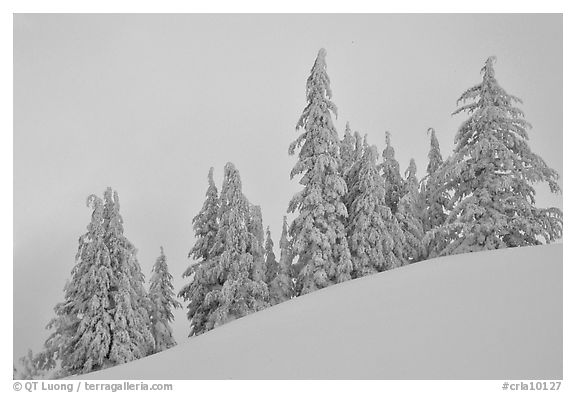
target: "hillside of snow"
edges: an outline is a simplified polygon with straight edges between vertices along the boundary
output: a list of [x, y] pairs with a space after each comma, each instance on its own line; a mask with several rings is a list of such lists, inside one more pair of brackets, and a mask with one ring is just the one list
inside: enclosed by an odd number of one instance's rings
[[402, 268], [343, 283], [290, 301], [227, 324], [198, 337], [191, 338], [171, 349], [143, 359], [83, 376], [88, 379], [502, 379], [562, 379], [562, 244], [465, 254], [425, 261]]

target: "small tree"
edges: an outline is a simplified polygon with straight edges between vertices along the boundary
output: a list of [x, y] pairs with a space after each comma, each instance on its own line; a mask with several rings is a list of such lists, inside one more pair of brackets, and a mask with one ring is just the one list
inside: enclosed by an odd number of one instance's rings
[[406, 193], [399, 201], [396, 216], [404, 233], [405, 239], [405, 258], [409, 263], [416, 262], [422, 259], [425, 253], [422, 241], [424, 236], [422, 217], [424, 209], [423, 201], [419, 192], [419, 184], [416, 175], [417, 168], [414, 159], [411, 159], [408, 169], [406, 171], [406, 179], [404, 185], [404, 189]]
[[422, 181], [423, 187], [423, 193], [426, 207], [424, 221], [423, 219], [424, 229], [426, 232], [434, 228], [441, 226], [445, 221], [450, 198], [439, 176], [439, 172], [444, 164], [436, 134], [433, 128], [427, 129], [431, 133], [430, 142], [430, 150], [428, 155], [429, 161], [427, 167], [427, 172], [425, 177]]
[[483, 78], [481, 83], [465, 91], [457, 101], [462, 104], [453, 114], [466, 113], [471, 115], [460, 127], [455, 139], [456, 146], [452, 157], [446, 162], [442, 174], [447, 190], [453, 194], [450, 212], [444, 225], [427, 236], [427, 240], [441, 237], [450, 241], [444, 247], [431, 250], [439, 256], [466, 252], [549, 243], [561, 237], [563, 228], [562, 213], [558, 208], [536, 208], [535, 203], [535, 191], [531, 184], [538, 182], [546, 182], [553, 193], [560, 193], [557, 173], [546, 165], [542, 158], [532, 152], [527, 142], [530, 125], [524, 118], [524, 113], [513, 105], [522, 101], [507, 93], [496, 80], [494, 69], [495, 57], [489, 57], [482, 69]]
[[42, 379], [42, 370], [38, 366], [37, 360], [33, 353], [31, 349], [29, 349], [26, 355], [19, 359], [21, 366], [19, 370], [15, 371], [15, 379], [27, 380]]
[[299, 212], [289, 229], [293, 240], [292, 250], [298, 258], [298, 274], [296, 285], [298, 294], [305, 294], [330, 285], [350, 279], [352, 268], [344, 224], [347, 214], [346, 208], [342, 200], [347, 191], [345, 182], [340, 173], [341, 165], [339, 154], [340, 141], [332, 121], [332, 113], [336, 114], [337, 108], [331, 100], [330, 80], [326, 72], [325, 50], [321, 49], [312, 68], [306, 87], [307, 104], [297, 124], [297, 130], [304, 130], [290, 146], [288, 154], [292, 154], [300, 147], [298, 161], [291, 173], [291, 178], [303, 174], [300, 182], [305, 188], [296, 194], [290, 202], [288, 212]]
[[349, 181], [351, 185], [348, 196], [349, 216], [347, 227], [349, 245], [352, 257], [353, 269], [353, 277], [356, 278], [397, 267], [403, 265], [403, 235], [398, 223], [385, 202], [385, 188], [384, 179], [379, 175], [376, 163], [378, 153], [375, 146], [370, 146], [366, 144], [362, 159], [356, 162], [349, 173]]
[[249, 210], [249, 222], [248, 227], [250, 232], [253, 236], [252, 237], [254, 243], [251, 246], [251, 253], [253, 257], [253, 264], [251, 275], [256, 281], [266, 281], [265, 251], [264, 246], [264, 234], [262, 214], [260, 206], [254, 205], [250, 205]]
[[232, 163], [227, 163], [225, 167], [224, 179], [220, 199], [220, 207], [219, 214], [220, 220], [219, 230], [216, 236], [214, 245], [216, 269], [219, 273], [220, 286], [214, 288], [206, 296], [207, 302], [214, 302], [216, 306], [214, 310], [208, 317], [207, 327], [212, 328], [265, 308], [269, 305], [268, 300], [269, 295], [266, 284], [254, 274], [254, 267], [256, 251], [252, 248], [257, 242], [253, 233], [249, 230], [252, 217], [250, 211], [250, 204], [242, 192], [242, 187], [239, 173]]
[[342, 176], [345, 177], [347, 172], [353, 165], [356, 158], [355, 155], [356, 141], [354, 136], [352, 135], [349, 123], [348, 121], [346, 124], [344, 136], [340, 143], [341, 173]]
[[65, 301], [55, 307], [56, 317], [49, 323], [48, 328], [53, 330], [45, 345], [46, 351], [38, 356], [38, 363], [43, 369], [53, 367], [59, 359], [62, 368], [60, 376], [80, 374], [123, 363], [143, 357], [150, 353], [154, 343], [148, 324], [148, 304], [143, 287], [143, 278], [135, 256], [136, 250], [123, 233], [123, 221], [119, 211], [120, 206], [117, 193], [108, 188], [104, 194], [104, 201], [93, 194], [88, 199], [88, 204], [93, 210], [91, 222], [86, 233], [80, 237], [78, 252], [76, 258], [77, 262], [72, 271], [72, 277], [65, 287]]
[[[430, 148], [428, 156], [429, 159], [426, 176], [421, 180], [421, 198], [424, 206], [422, 220], [423, 230], [425, 234], [424, 240], [429, 232], [440, 227], [445, 223], [450, 203], [450, 196], [443, 181], [441, 174], [444, 163], [434, 128], [429, 128], [430, 138]], [[444, 248], [447, 243], [445, 238], [441, 237], [430, 239], [431, 244], [423, 244], [423, 249], [424, 253], [423, 258], [427, 258], [430, 254], [431, 250]]]
[[207, 294], [220, 286], [222, 272], [218, 271], [216, 261], [217, 254], [214, 249], [215, 241], [219, 228], [219, 216], [220, 202], [217, 189], [213, 179], [213, 168], [210, 168], [208, 175], [209, 186], [206, 192], [206, 198], [201, 210], [192, 220], [196, 241], [188, 255], [189, 258], [194, 258], [195, 262], [189, 266], [183, 274], [183, 279], [192, 275], [192, 281], [182, 288], [178, 295], [188, 302], [187, 318], [191, 321], [191, 329], [189, 336], [200, 335], [213, 327], [208, 325], [208, 318], [214, 311], [217, 306], [217, 302], [206, 298]]
[[271, 235], [270, 229], [268, 226], [266, 230], [265, 255], [265, 281], [269, 286], [278, 274], [279, 270], [279, 264], [276, 260], [276, 257], [274, 251], [274, 244]]
[[379, 168], [383, 177], [385, 182], [386, 204], [391, 210], [394, 215], [397, 212], [399, 199], [405, 194], [404, 181], [400, 173], [399, 164], [395, 157], [395, 152], [390, 140], [390, 133], [386, 131], [386, 146], [382, 155], [383, 161]]
[[270, 301], [272, 305], [278, 304], [292, 298], [294, 294], [293, 272], [292, 265], [293, 255], [291, 249], [291, 243], [288, 237], [288, 226], [286, 216], [284, 216], [281, 236], [279, 244], [280, 248], [280, 259], [278, 269], [278, 273], [269, 285], [270, 291]]
[[149, 296], [152, 304], [152, 311], [150, 317], [151, 330], [155, 341], [155, 348], [154, 352], [160, 352], [177, 344], [173, 337], [170, 325], [174, 318], [172, 310], [181, 307], [180, 303], [174, 298], [174, 288], [172, 282], [172, 276], [169, 272], [163, 247], [160, 247], [161, 254], [157, 259], [152, 270], [152, 276], [150, 282]]

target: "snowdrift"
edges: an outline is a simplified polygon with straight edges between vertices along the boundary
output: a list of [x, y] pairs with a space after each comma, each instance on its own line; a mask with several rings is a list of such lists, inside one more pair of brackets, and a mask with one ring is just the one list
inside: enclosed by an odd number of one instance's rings
[[562, 244], [474, 253], [434, 259], [330, 287], [229, 323], [203, 335], [188, 340], [167, 351], [133, 362], [82, 376], [87, 379], [499, 379], [562, 379]]

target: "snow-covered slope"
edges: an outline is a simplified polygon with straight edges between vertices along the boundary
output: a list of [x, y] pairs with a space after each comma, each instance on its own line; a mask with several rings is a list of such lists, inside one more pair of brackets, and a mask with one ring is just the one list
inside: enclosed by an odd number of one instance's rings
[[201, 336], [190, 339], [167, 351], [137, 361], [83, 376], [92, 379], [533, 379], [562, 379], [562, 244], [467, 254], [431, 260], [337, 285], [290, 301], [230, 323]]

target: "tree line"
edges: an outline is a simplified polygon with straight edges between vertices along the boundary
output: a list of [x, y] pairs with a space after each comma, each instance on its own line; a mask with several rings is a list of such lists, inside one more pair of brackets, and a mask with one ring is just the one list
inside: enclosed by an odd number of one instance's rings
[[[402, 174], [389, 133], [384, 134], [386, 145], [382, 152], [368, 141], [368, 136], [353, 131], [348, 122], [341, 140], [332, 119], [337, 114], [327, 73], [326, 50], [320, 49], [306, 83], [306, 105], [296, 125], [298, 135], [287, 151], [298, 158], [289, 178], [298, 178], [302, 189], [291, 198], [287, 211], [294, 216], [290, 223], [284, 215], [279, 245], [280, 255], [276, 257], [270, 228], [264, 229], [261, 209], [244, 196], [239, 172], [232, 162], [225, 165], [222, 187], [218, 190], [210, 167], [204, 204], [192, 221], [195, 241], [187, 257], [193, 261], [181, 275], [189, 281], [176, 295], [186, 304], [191, 336], [197, 336], [223, 324], [280, 303], [338, 283], [437, 257], [468, 252], [550, 243], [562, 238], [563, 220], [560, 208], [536, 208], [534, 183], [545, 182], [553, 193], [561, 193], [557, 172], [547, 166], [543, 159], [531, 151], [527, 142], [530, 125], [517, 105], [522, 100], [506, 92], [495, 79], [494, 57], [489, 57], [482, 68], [482, 80], [459, 96], [455, 113], [468, 116], [456, 132], [454, 152], [444, 160], [434, 129], [428, 129], [430, 147], [425, 175], [418, 180], [414, 158]], [[55, 378], [85, 373], [134, 360], [166, 349], [176, 344], [172, 334], [173, 310], [181, 306], [176, 298], [163, 247], [153, 269], [148, 290], [136, 256], [136, 249], [124, 234], [118, 194], [108, 187], [102, 198], [92, 194], [86, 202], [93, 212], [86, 232], [79, 239], [76, 263], [64, 291], [64, 301], [55, 306], [55, 316], [46, 327], [52, 331], [41, 353], [34, 355], [30, 350], [21, 362], [20, 378], [38, 378], [55, 368]]]

